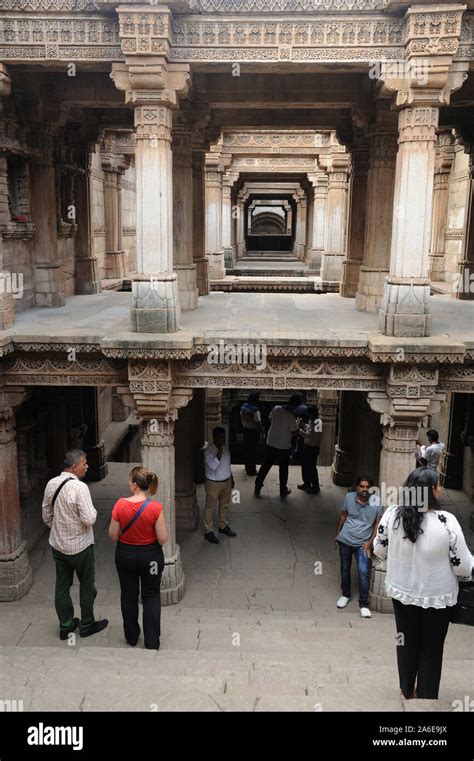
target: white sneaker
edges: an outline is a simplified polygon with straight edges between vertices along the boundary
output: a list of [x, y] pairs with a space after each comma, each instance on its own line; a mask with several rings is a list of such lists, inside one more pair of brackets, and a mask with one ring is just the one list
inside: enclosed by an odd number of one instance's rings
[[342, 609], [346, 607], [350, 599], [350, 598], [345, 596], [341, 596], [338, 600], [337, 603], [337, 607]]
[[371, 612], [369, 609], [365, 607], [361, 607], [360, 609], [360, 613], [361, 617], [366, 618], [371, 618], [372, 616]]

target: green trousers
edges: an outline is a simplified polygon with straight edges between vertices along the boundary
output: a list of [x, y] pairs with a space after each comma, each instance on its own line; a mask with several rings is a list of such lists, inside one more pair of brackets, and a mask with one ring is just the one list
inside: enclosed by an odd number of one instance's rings
[[88, 547], [79, 553], [72, 555], [66, 555], [53, 548], [52, 552], [56, 567], [55, 606], [60, 625], [60, 631], [69, 631], [73, 626], [74, 608], [70, 593], [70, 589], [73, 583], [74, 571], [80, 583], [80, 605], [81, 611], [80, 632], [85, 633], [94, 623], [94, 601], [97, 594], [95, 583], [95, 554], [94, 543]]

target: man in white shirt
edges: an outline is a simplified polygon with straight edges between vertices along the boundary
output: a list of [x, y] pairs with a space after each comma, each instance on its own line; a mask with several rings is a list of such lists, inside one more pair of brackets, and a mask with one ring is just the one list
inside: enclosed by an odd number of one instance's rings
[[432, 469], [433, 470], [437, 471], [445, 445], [444, 443], [439, 442], [439, 436], [438, 431], [432, 429], [427, 432], [427, 436], [429, 443], [428, 447], [420, 444], [421, 443], [417, 443], [417, 459], [422, 465]]
[[216, 427], [213, 431], [213, 444], [209, 445], [204, 452], [205, 464], [205, 473], [206, 479], [205, 483], [206, 501], [203, 518], [205, 533], [205, 539], [211, 543], [218, 544], [219, 540], [213, 530], [213, 517], [215, 504], [218, 503], [218, 532], [234, 538], [237, 534], [229, 526], [228, 519], [229, 505], [234, 482], [231, 470], [231, 462], [230, 453], [225, 445], [226, 432], [222, 427]]
[[284, 497], [291, 493], [291, 489], [287, 489], [289, 463], [291, 451], [291, 441], [293, 434], [297, 432], [298, 428], [295, 411], [302, 402], [301, 395], [293, 395], [289, 400], [286, 406], [277, 406], [273, 408], [269, 416], [271, 423], [267, 436], [264, 461], [261, 466], [255, 482], [255, 496], [258, 498], [266, 476], [275, 462], [279, 464], [279, 474], [280, 496]]
[[[108, 624], [107, 618], [97, 622], [94, 617], [94, 601], [97, 594], [95, 584], [95, 559], [93, 526], [96, 520], [97, 514], [92, 502], [88, 486], [80, 480], [85, 477], [88, 467], [86, 454], [81, 450], [69, 450], [65, 456], [63, 472], [49, 481], [46, 486], [42, 506], [42, 515], [44, 523], [51, 529], [49, 541], [56, 567], [55, 606], [60, 624], [60, 639], [65, 640], [79, 625], [81, 637], [86, 637], [103, 630]], [[74, 618], [74, 608], [70, 594], [71, 588], [75, 571], [80, 583], [81, 620]]]

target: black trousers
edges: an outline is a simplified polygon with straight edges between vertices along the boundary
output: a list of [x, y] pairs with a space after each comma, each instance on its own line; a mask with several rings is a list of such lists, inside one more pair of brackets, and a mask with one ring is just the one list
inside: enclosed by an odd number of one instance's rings
[[319, 477], [317, 467], [317, 461], [319, 453], [319, 447], [312, 447], [305, 444], [303, 449], [301, 466], [302, 470], [302, 477], [304, 485], [309, 488], [319, 489]]
[[438, 695], [442, 669], [443, 648], [450, 621], [451, 608], [429, 608], [425, 609], [414, 605], [404, 605], [399, 600], [392, 599], [397, 629], [397, 658], [400, 684], [400, 688], [406, 698], [411, 698], [414, 692], [416, 683], [416, 693], [418, 699], [437, 699]]
[[255, 475], [256, 467], [257, 449], [260, 435], [258, 429], [252, 429], [243, 427], [244, 457], [245, 469], [247, 474], [251, 475]]
[[116, 547], [115, 562], [119, 577], [121, 590], [121, 607], [125, 638], [130, 645], [135, 645], [141, 632], [138, 621], [139, 609], [138, 601], [140, 584], [143, 607], [143, 627], [145, 649], [157, 649], [160, 644], [160, 633], [161, 604], [160, 595], [161, 579], [164, 568], [164, 558], [163, 551], [158, 542], [146, 545], [129, 545], [119, 542]]
[[277, 463], [279, 466], [279, 476], [280, 492], [284, 492], [287, 487], [290, 456], [291, 451], [290, 449], [284, 450], [272, 447], [267, 444], [265, 450], [264, 460], [259, 470], [255, 483], [255, 488], [260, 489], [264, 482], [265, 478], [273, 465]]

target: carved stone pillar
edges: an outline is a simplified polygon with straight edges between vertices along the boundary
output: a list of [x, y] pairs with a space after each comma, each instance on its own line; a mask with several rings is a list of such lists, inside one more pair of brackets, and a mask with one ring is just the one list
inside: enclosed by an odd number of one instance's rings
[[363, 261], [360, 270], [358, 289], [356, 296], [356, 308], [360, 311], [377, 312], [382, 301], [385, 279], [389, 272], [395, 178], [395, 166], [397, 150], [397, 116], [390, 108], [390, 100], [377, 99], [375, 106], [375, 120], [370, 129], [370, 147], [367, 198], [367, 212]]
[[206, 419], [206, 439], [209, 445], [213, 440], [213, 428], [222, 424], [222, 389], [206, 388], [206, 395], [205, 409]]
[[[6, 155], [0, 154], [0, 276], [1, 280], [0, 297], [0, 331], [8, 329], [14, 324], [15, 318], [15, 313], [13, 295], [11, 289], [5, 287], [6, 279], [3, 274], [4, 273], [3, 240], [2, 233], [6, 226], [10, 220], [10, 216], [8, 202], [8, 183], [7, 160]], [[5, 65], [0, 63], [0, 100], [5, 97], [9, 96], [11, 91], [11, 79], [8, 74], [8, 71]]]
[[44, 126], [38, 137], [41, 148], [41, 158], [31, 164], [32, 210], [32, 216], [36, 224], [34, 255], [34, 269], [36, 302], [36, 306], [53, 307], [60, 307], [65, 305], [64, 281], [58, 247], [58, 226], [57, 211], [58, 205], [56, 176], [53, 158], [54, 137], [52, 132], [48, 131], [48, 127]]
[[431, 324], [429, 265], [436, 141], [440, 107], [449, 105], [451, 92], [461, 87], [466, 77], [467, 64], [453, 61], [459, 46], [464, 8], [461, 4], [451, 4], [446, 8], [428, 5], [415, 5], [407, 9], [405, 16], [405, 51], [407, 64], [412, 69], [404, 76], [390, 74], [388, 65], [382, 64], [382, 79], [387, 90], [397, 91], [396, 106], [401, 109], [399, 116], [399, 149], [397, 154], [390, 269], [379, 314], [381, 332], [386, 335], [424, 337], [430, 335]]
[[434, 281], [445, 281], [445, 239], [448, 209], [449, 180], [454, 158], [454, 137], [451, 129], [438, 132], [436, 149], [433, 206], [429, 269], [429, 278]]
[[177, 604], [183, 598], [185, 578], [181, 563], [180, 548], [176, 541], [175, 471], [174, 429], [177, 416], [177, 410], [171, 410], [165, 414], [150, 420], [144, 420], [142, 424], [141, 441], [143, 466], [150, 471], [157, 473], [159, 480], [157, 499], [163, 504], [169, 535], [168, 541], [164, 547], [165, 561], [165, 567], [162, 579], [161, 595], [162, 605]]
[[240, 258], [245, 255], [246, 251], [245, 232], [245, 203], [248, 197], [248, 193], [241, 191], [238, 195], [238, 211], [236, 232], [237, 238], [237, 257]]
[[226, 172], [223, 178], [222, 197], [222, 243], [224, 255], [224, 262], [226, 268], [232, 269], [234, 265], [233, 255], [232, 240], [232, 188], [234, 183], [238, 176], [236, 173]]
[[15, 426], [15, 413], [13, 408], [0, 399], [0, 601], [14, 601], [19, 599], [28, 592], [32, 584], [33, 577], [22, 532], [21, 507], [20, 502], [18, 472], [18, 461]]
[[76, 213], [77, 232], [75, 237], [76, 251], [76, 258], [75, 287], [76, 294], [95, 294], [101, 292], [101, 283], [98, 276], [98, 265], [97, 258], [93, 252], [91, 217], [91, 177], [90, 154], [86, 157], [85, 173], [76, 175], [75, 181]]
[[320, 171], [308, 176], [313, 185], [312, 243], [310, 255], [306, 259], [309, 268], [309, 272], [320, 275], [321, 263], [325, 245], [325, 236], [327, 205], [328, 179], [325, 172]]
[[307, 218], [307, 199], [304, 191], [300, 190], [293, 196], [297, 204], [296, 219], [296, 231], [294, 247], [294, 253], [299, 260], [304, 260], [306, 252], [306, 240]]
[[197, 501], [193, 470], [194, 439], [193, 434], [193, 411], [189, 405], [179, 410], [178, 418], [175, 425], [175, 481], [176, 513], [176, 524], [178, 528], [196, 530], [199, 520], [199, 507]]
[[325, 244], [321, 267], [321, 276], [324, 281], [335, 281], [340, 282], [342, 278], [342, 263], [345, 257], [348, 196], [348, 188], [349, 156], [340, 152], [333, 155], [327, 168], [328, 174], [328, 185]]
[[[131, 326], [133, 331], [170, 333], [179, 330], [180, 311], [177, 274], [173, 270], [173, 167], [171, 143], [172, 113], [178, 104], [178, 96], [185, 96], [189, 90], [190, 81], [189, 66], [182, 64], [168, 64], [164, 59], [150, 55], [137, 62], [134, 58], [135, 53], [130, 53], [126, 64], [114, 64], [112, 76], [118, 88], [125, 91], [125, 98], [134, 104], [134, 121], [136, 136], [135, 162], [137, 198], [136, 232], [137, 254], [137, 273], [132, 282]], [[159, 37], [162, 28], [163, 41], [162, 46], [167, 47], [170, 31], [170, 12], [161, 7], [147, 9], [143, 16], [129, 18], [120, 13], [120, 32], [122, 39], [130, 37], [133, 41], [126, 40], [126, 51], [134, 50], [139, 55], [138, 36], [141, 45], [152, 45], [149, 37], [140, 37], [140, 26], [146, 22], [147, 35], [153, 27]]]
[[205, 203], [205, 172], [204, 168], [205, 156], [203, 151], [193, 151], [193, 225], [194, 229], [192, 238], [193, 242], [193, 260], [196, 267], [196, 276], [198, 292], [200, 296], [209, 294], [208, 261], [205, 252], [205, 226], [206, 222]]
[[351, 170], [352, 178], [351, 203], [348, 242], [347, 249], [347, 258], [343, 260], [343, 269], [342, 282], [340, 288], [340, 295], [344, 297], [355, 297], [357, 290], [361, 265], [363, 260], [364, 249], [367, 206], [368, 165], [369, 159], [369, 144], [368, 139], [359, 137], [352, 151], [352, 165]]
[[217, 279], [221, 279], [225, 276], [224, 257], [224, 253], [222, 243], [222, 190], [223, 168], [212, 154], [206, 154], [206, 173], [205, 177], [206, 185], [206, 255], [209, 261], [209, 276], [210, 280]]
[[87, 473], [87, 481], [100, 481], [108, 474], [108, 466], [105, 457], [105, 443], [103, 439], [99, 424], [100, 420], [99, 415], [100, 393], [100, 389], [96, 387], [86, 387], [81, 390], [81, 405], [85, 423], [87, 427], [84, 439], [83, 446], [86, 453], [89, 466]]
[[353, 444], [354, 446], [354, 412], [350, 405], [349, 392], [342, 391], [339, 406], [339, 420], [337, 442], [335, 446], [334, 461], [332, 464], [332, 479], [335, 484], [349, 487], [353, 485], [354, 457]]
[[197, 309], [198, 295], [196, 266], [193, 260], [193, 234], [194, 230], [193, 215], [193, 178], [192, 155], [192, 132], [183, 128], [176, 128], [173, 133], [173, 212], [174, 268], [178, 276], [178, 285], [180, 308], [185, 309]]
[[333, 462], [335, 451], [339, 397], [338, 391], [319, 391], [319, 410], [322, 423], [322, 437], [319, 457], [318, 461], [321, 466], [330, 466]]
[[123, 248], [122, 239], [121, 205], [120, 194], [120, 172], [113, 168], [103, 163], [102, 165], [105, 176], [104, 186], [105, 223], [106, 233], [106, 276], [109, 278], [123, 278], [126, 273], [125, 252]]
[[463, 142], [465, 149], [469, 154], [468, 183], [467, 181], [465, 208], [465, 218], [463, 234], [461, 260], [460, 260], [456, 286], [454, 294], [457, 299], [470, 300], [474, 299], [474, 131], [471, 126], [468, 143], [464, 138]]

